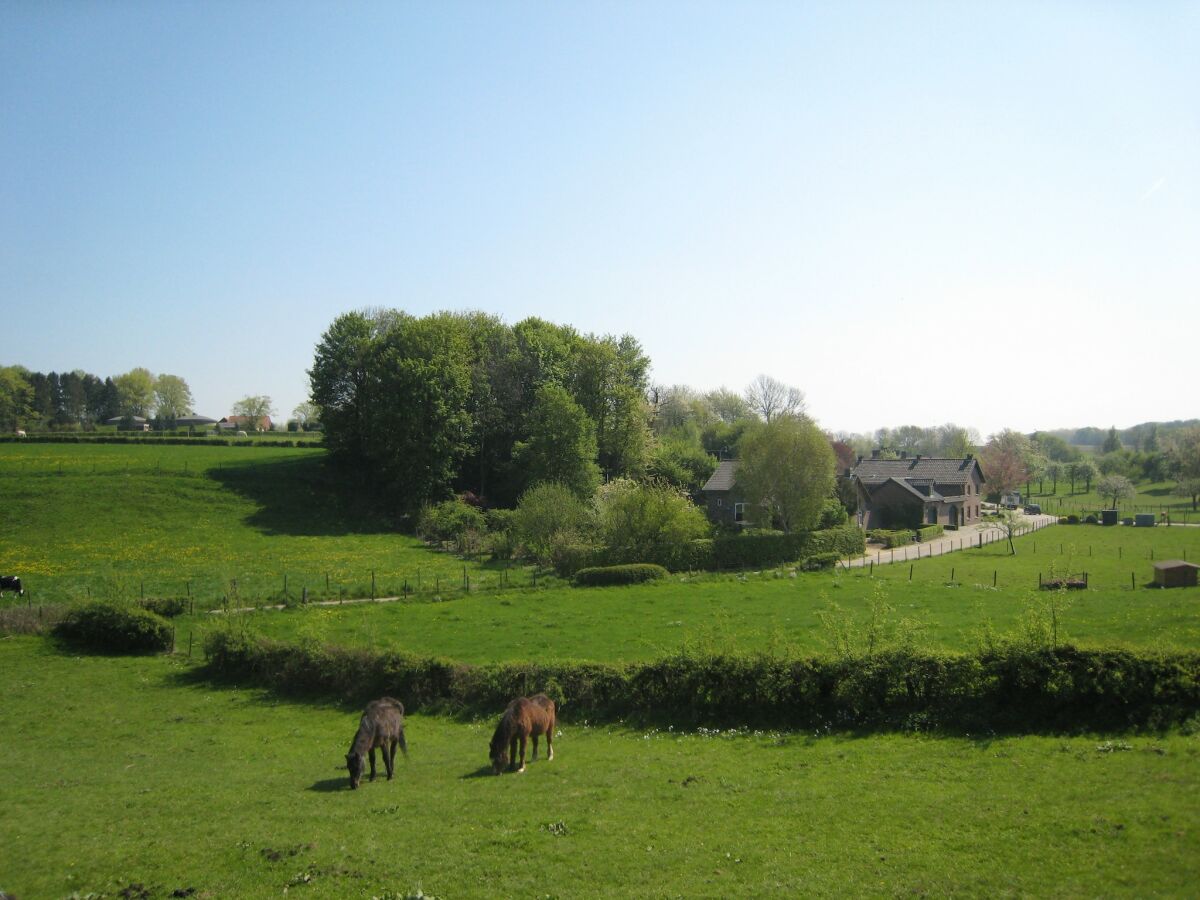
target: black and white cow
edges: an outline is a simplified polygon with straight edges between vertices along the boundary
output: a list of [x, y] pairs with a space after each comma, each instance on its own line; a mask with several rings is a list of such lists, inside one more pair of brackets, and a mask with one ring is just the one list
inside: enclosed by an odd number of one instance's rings
[[22, 586], [20, 578], [16, 576], [0, 576], [0, 597], [6, 591], [15, 591], [19, 596], [23, 596], [25, 592]]

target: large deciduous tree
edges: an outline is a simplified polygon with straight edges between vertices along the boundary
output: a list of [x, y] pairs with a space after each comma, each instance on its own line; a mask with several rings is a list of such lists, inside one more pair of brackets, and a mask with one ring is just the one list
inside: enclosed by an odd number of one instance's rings
[[590, 496], [600, 482], [595, 425], [581, 406], [574, 400], [566, 389], [556, 384], [545, 384], [538, 390], [530, 416], [528, 439], [514, 445], [514, 459], [529, 486], [548, 481], [563, 483], [581, 498]]
[[173, 427], [177, 418], [193, 413], [193, 398], [188, 384], [182, 377], [169, 374], [159, 374], [154, 383], [154, 395], [157, 418], [168, 427]]
[[238, 416], [245, 417], [253, 428], [261, 427], [261, 421], [266, 417], [272, 416], [275, 411], [270, 397], [266, 395], [248, 395], [233, 403], [232, 414]]
[[1190, 498], [1194, 510], [1196, 510], [1200, 496], [1200, 427], [1190, 427], [1173, 433], [1167, 443], [1167, 464], [1176, 482], [1174, 489], [1176, 495]]
[[750, 427], [742, 437], [737, 482], [746, 497], [748, 514], [752, 521], [767, 527], [777, 525], [787, 532], [814, 528], [818, 523], [824, 502], [831, 497], [834, 484], [834, 454], [824, 433], [810, 420], [802, 416], [781, 415]]
[[114, 378], [119, 397], [120, 415], [129, 417], [134, 416], [149, 417], [154, 407], [154, 394], [155, 378], [149, 370], [139, 367]]
[[11, 432], [21, 428], [32, 414], [33, 390], [26, 377], [26, 372], [18, 366], [0, 367], [0, 428]]
[[710, 527], [703, 512], [676, 488], [662, 481], [637, 482], [630, 479], [618, 479], [598, 488], [594, 499], [596, 535], [600, 542], [612, 553], [613, 559], [625, 562], [641, 562], [659, 559], [662, 548], [678, 546], [709, 534]]
[[369, 425], [371, 408], [368, 393], [369, 368], [377, 322], [362, 312], [350, 312], [337, 317], [324, 334], [317, 346], [313, 366], [309, 371], [311, 398], [322, 411], [325, 430], [325, 442], [334, 457], [348, 461], [366, 462], [370, 431]]
[[744, 393], [744, 398], [750, 409], [764, 421], [769, 422], [780, 416], [799, 416], [805, 412], [805, 401], [803, 393], [797, 388], [786, 384], [768, 375], [760, 374], [747, 387]]
[[1029, 478], [1029, 461], [1032, 454], [1032, 449], [1029, 439], [1024, 435], [1009, 428], [991, 436], [980, 453], [980, 460], [986, 476], [989, 490], [1003, 495], [1012, 491], [1026, 483]]

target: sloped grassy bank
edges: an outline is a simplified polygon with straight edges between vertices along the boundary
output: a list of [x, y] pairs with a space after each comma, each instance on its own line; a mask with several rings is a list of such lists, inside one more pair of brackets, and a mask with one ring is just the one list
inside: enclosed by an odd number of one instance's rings
[[284, 694], [324, 696], [356, 702], [386, 694], [401, 697], [412, 711], [491, 715], [515, 696], [544, 690], [560, 702], [563, 717], [573, 721], [655, 720], [680, 725], [740, 725], [776, 727], [1024, 733], [1157, 730], [1195, 721], [1200, 713], [1200, 654], [1192, 652], [1154, 654], [1115, 650], [1003, 646], [961, 655], [897, 650], [857, 657], [780, 658], [763, 654], [681, 653], [646, 663], [612, 664], [582, 662], [473, 665], [397, 652], [279, 641], [232, 629], [208, 635], [203, 675], [212, 679], [265, 687]]

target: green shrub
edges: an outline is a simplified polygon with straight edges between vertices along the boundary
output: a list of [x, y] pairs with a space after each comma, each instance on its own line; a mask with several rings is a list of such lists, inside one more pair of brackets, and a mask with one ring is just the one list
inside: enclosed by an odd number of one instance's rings
[[1088, 514], [1084, 520], [1084, 524], [1098, 524], [1098, 517], [1094, 514]]
[[930, 524], [918, 528], [916, 532], [916, 541], [923, 542], [944, 534], [944, 526], [940, 524]]
[[808, 557], [802, 561], [801, 568], [805, 571], [815, 571], [825, 569], [835, 568], [841, 557], [836, 553], [819, 553]]
[[669, 573], [664, 567], [655, 564], [635, 563], [629, 564], [583, 568], [575, 573], [575, 583], [579, 586], [600, 586], [636, 584], [666, 578]]
[[605, 563], [603, 549], [588, 545], [564, 542], [552, 548], [551, 553], [551, 561], [557, 574], [564, 578], [569, 578], [575, 575], [579, 570], [589, 567], [594, 567]]
[[1076, 525], [1080, 523], [1080, 517], [1076, 514], [1070, 514], [1066, 517], [1067, 519], [1067, 524], [1072, 525]]
[[1057, 520], [1057, 524], [1064, 525], [1069, 523], [1067, 516], [1059, 516]]
[[897, 530], [873, 529], [866, 534], [873, 541], [881, 543], [887, 548], [905, 546], [913, 543], [914, 535], [913, 531], [906, 529]]
[[826, 529], [845, 524], [848, 520], [848, 514], [841, 501], [837, 499], [830, 498], [823, 503], [818, 524], [818, 529]]
[[138, 603], [142, 608], [165, 618], [173, 618], [184, 613], [188, 608], [188, 601], [182, 598], [145, 598]]
[[115, 653], [134, 653], [167, 651], [172, 647], [172, 630], [170, 624], [162, 617], [146, 609], [100, 601], [96, 601], [71, 608], [54, 630], [55, 635], [68, 643], [97, 651]]
[[422, 509], [418, 520], [417, 533], [428, 541], [460, 541], [468, 531], [483, 532], [486, 527], [484, 515], [479, 509], [458, 498], [454, 498], [435, 505], [427, 506]]

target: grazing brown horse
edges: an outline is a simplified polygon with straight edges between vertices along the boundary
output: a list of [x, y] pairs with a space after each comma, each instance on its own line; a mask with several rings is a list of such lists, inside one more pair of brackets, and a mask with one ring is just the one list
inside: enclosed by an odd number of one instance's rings
[[[543, 693], [528, 698], [522, 697], [514, 699], [506, 709], [493, 735], [490, 746], [490, 756], [494, 774], [499, 775], [507, 768], [516, 767], [516, 772], [524, 772], [527, 740], [531, 735], [533, 739], [533, 760], [537, 759], [538, 737], [545, 734], [549, 761], [554, 757], [552, 741], [556, 725], [556, 704]], [[520, 763], [517, 767], [518, 740], [520, 744]]]
[[366, 756], [369, 751], [370, 765], [370, 780], [374, 780], [376, 775], [375, 756], [376, 747], [381, 749], [388, 780], [393, 779], [395, 754], [397, 746], [407, 755], [404, 727], [404, 708], [401, 702], [390, 697], [384, 697], [368, 704], [361, 718], [359, 727], [346, 759], [351, 789], [357, 789], [361, 780]]

